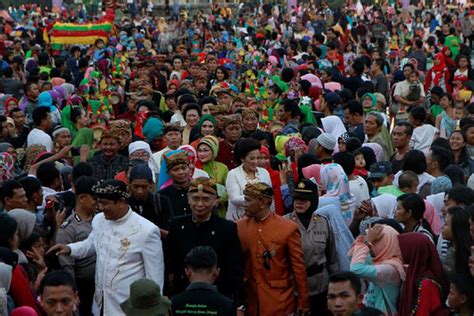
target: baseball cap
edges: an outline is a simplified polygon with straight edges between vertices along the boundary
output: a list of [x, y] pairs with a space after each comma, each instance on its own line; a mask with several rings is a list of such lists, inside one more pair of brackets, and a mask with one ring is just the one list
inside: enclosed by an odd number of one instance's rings
[[369, 179], [377, 178], [381, 178], [391, 174], [393, 173], [391, 163], [387, 161], [381, 161], [373, 164], [370, 167]]

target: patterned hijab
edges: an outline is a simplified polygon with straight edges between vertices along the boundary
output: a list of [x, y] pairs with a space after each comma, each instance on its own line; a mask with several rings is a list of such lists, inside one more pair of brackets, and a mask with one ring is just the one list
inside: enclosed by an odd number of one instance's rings
[[1, 154], [0, 152], [0, 183], [2, 183], [8, 180], [13, 178], [13, 172], [15, 167], [15, 163], [14, 159], [10, 153], [6, 152], [2, 152]]
[[326, 192], [322, 197], [338, 197], [340, 201], [341, 205], [341, 209], [345, 221], [349, 225], [352, 220], [353, 213], [355, 209], [355, 200], [354, 196], [350, 193], [349, 188], [349, 182], [348, 178], [343, 169], [340, 165], [335, 163], [330, 163], [332, 164], [323, 165], [321, 169], [320, 175], [321, 185]]

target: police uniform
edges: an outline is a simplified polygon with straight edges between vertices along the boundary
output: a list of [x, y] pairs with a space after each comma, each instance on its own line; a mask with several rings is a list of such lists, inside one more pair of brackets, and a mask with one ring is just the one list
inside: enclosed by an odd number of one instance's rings
[[[75, 259], [68, 255], [59, 255], [59, 262], [61, 267], [75, 278], [79, 293], [81, 303], [79, 307], [81, 316], [84, 315], [91, 315], [93, 296], [93, 291], [91, 291], [95, 286], [94, 278], [95, 272], [96, 254], [81, 259]], [[67, 244], [84, 240], [88, 237], [92, 230], [92, 220], [83, 220], [74, 211], [63, 223], [60, 227], [56, 236], [56, 243]]]
[[[329, 281], [329, 275], [339, 270], [334, 235], [331, 227], [326, 217], [317, 215], [311, 209], [306, 212], [311, 212], [309, 221], [305, 225], [295, 211], [284, 216], [298, 225], [301, 236], [303, 253], [308, 281], [312, 311], [318, 312], [318, 315], [325, 315], [329, 312], [326, 309], [326, 293]], [[317, 201], [317, 185], [308, 180], [303, 180], [295, 187], [293, 196], [300, 199]], [[316, 202], [309, 207], [318, 207]]]

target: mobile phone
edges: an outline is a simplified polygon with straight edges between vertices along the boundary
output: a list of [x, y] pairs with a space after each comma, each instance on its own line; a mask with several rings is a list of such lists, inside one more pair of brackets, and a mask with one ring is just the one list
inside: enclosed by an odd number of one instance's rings
[[54, 203], [54, 205], [56, 212], [60, 212], [62, 211], [64, 207], [64, 203], [63, 199], [59, 196], [55, 196], [57, 197], [57, 202]]

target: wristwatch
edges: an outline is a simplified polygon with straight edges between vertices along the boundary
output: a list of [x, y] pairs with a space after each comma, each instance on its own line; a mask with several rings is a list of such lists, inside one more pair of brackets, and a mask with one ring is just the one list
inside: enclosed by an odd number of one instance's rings
[[245, 305], [242, 305], [238, 307], [237, 310], [244, 312], [245, 312], [246, 308], [245, 309]]

